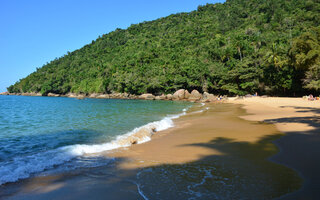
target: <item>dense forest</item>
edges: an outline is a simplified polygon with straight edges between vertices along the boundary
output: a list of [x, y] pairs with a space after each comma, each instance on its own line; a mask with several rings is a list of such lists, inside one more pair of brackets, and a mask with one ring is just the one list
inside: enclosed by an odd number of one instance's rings
[[151, 93], [155, 94], [170, 93], [180, 88], [191, 90], [196, 89], [202, 92], [207, 91], [215, 94], [242, 95], [257, 92], [261, 94], [294, 96], [312, 92], [316, 93], [320, 87], [320, 0], [228, 0], [224, 3], [210, 4], [199, 6], [197, 10], [189, 13], [179, 13], [152, 21], [132, 25], [126, 30], [118, 29], [102, 36], [78, 50], [71, 52], [46, 64], [28, 76], [8, 88], [8, 92], [39, 92], [45, 95], [49, 92], [63, 94], [70, 92], [87, 94], [96, 93], [126, 92], [132, 94]]

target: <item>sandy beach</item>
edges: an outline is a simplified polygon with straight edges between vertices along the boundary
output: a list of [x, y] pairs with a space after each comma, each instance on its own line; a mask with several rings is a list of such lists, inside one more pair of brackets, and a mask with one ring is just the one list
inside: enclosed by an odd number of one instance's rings
[[170, 198], [183, 199], [189, 198], [202, 199], [272, 199], [276, 198], [287, 199], [319, 199], [319, 182], [320, 178], [318, 170], [320, 166], [319, 137], [318, 131], [319, 123], [319, 102], [311, 102], [298, 98], [265, 98], [255, 97], [238, 100], [232, 99], [225, 103], [202, 105], [198, 104], [188, 111], [188, 114], [175, 120], [175, 127], [155, 134], [149, 142], [115, 150], [111, 152], [106, 152], [105, 156], [114, 158], [113, 164], [108, 166], [95, 169], [85, 170], [72, 174], [49, 177], [36, 177], [11, 186], [5, 191], [9, 199], [55, 199], [59, 198], [72, 199], [82, 199], [92, 197], [96, 199], [103, 199], [107, 196], [111, 199], [166, 199]]
[[274, 155], [271, 160], [280, 163], [296, 170], [304, 180], [304, 184], [302, 188], [295, 193], [287, 195], [282, 199], [320, 199], [320, 173], [318, 169], [320, 168], [320, 133], [319, 127], [320, 127], [320, 101], [310, 101], [300, 98], [266, 98], [254, 97], [237, 100], [231, 98], [230, 102], [243, 105], [249, 115], [241, 116], [243, 119], [255, 121], [262, 121], [273, 124], [282, 132], [286, 135], [282, 137], [274, 142], [281, 150], [278, 154]]

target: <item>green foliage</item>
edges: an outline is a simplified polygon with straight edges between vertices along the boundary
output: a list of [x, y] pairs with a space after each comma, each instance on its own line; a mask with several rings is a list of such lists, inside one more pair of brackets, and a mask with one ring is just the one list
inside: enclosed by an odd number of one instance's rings
[[228, 0], [223, 4], [208, 4], [204, 6], [199, 6], [197, 11], [176, 14], [148, 22], [132, 25], [126, 30], [118, 29], [102, 36], [82, 48], [54, 60], [8, 88], [8, 92], [40, 92], [44, 94], [51, 92], [64, 94], [69, 92], [84, 93], [95, 93], [124, 92], [138, 94], [149, 92], [157, 94], [174, 92], [178, 88], [194, 89], [222, 94], [232, 94], [263, 93], [281, 95], [290, 95], [303, 92], [307, 89], [319, 89], [319, 39], [320, 3], [316, 0], [247, 0]]

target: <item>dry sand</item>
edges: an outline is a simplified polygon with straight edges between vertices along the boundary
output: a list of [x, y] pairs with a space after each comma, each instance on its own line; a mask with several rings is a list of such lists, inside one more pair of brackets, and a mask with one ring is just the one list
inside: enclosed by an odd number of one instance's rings
[[[81, 172], [77, 175], [64, 178], [39, 178], [31, 179], [21, 185], [16, 189], [17, 195], [12, 196], [13, 199], [43, 199], [58, 198], [79, 199], [94, 196], [101, 197], [133, 199], [142, 198], [140, 188], [144, 191], [158, 191], [158, 193], [147, 193], [150, 199], [166, 199], [170, 198], [185, 199], [201, 193], [203, 199], [214, 199], [218, 197], [222, 199], [270, 199], [278, 197], [290, 199], [319, 199], [319, 146], [319, 141], [318, 127], [320, 102], [309, 102], [305, 100], [295, 98], [262, 98], [257, 97], [240, 100], [229, 99], [230, 104], [207, 104], [201, 107], [196, 105], [187, 115], [175, 120], [176, 127], [157, 133], [150, 142], [132, 146], [105, 153], [106, 156], [117, 158], [114, 166]], [[297, 172], [305, 179], [304, 187], [297, 192], [287, 195], [286, 194], [298, 190], [301, 186], [301, 180], [297, 174]], [[181, 185], [180, 189], [171, 189]], [[249, 115], [242, 108], [243, 104]], [[140, 180], [136, 177], [141, 173]], [[260, 123], [256, 121], [263, 121], [268, 123]], [[274, 141], [281, 151], [274, 145]], [[274, 162], [269, 161], [270, 156]], [[286, 134], [279, 132], [277, 128]]]
[[262, 121], [275, 124], [278, 130], [287, 134], [274, 142], [282, 151], [273, 157], [272, 160], [290, 167], [298, 171], [300, 175], [304, 178], [304, 186], [297, 192], [286, 196], [282, 199], [320, 199], [320, 129], [320, 101], [311, 101], [301, 98], [269, 98], [254, 97], [237, 100], [231, 98], [228, 102], [244, 105], [244, 107], [250, 115], [242, 116], [243, 119], [255, 121]]

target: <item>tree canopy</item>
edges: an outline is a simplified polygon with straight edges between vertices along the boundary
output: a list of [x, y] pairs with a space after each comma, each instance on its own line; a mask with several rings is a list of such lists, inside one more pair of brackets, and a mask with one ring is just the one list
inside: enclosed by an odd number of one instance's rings
[[87, 45], [75, 51], [71, 52], [46, 64], [25, 78], [7, 88], [9, 92], [40, 92], [45, 95], [50, 92], [64, 94], [69, 92], [80, 93], [100, 93], [125, 92], [133, 94], [150, 93], [158, 94], [163, 93], [170, 93], [182, 87], [189, 90], [196, 89], [202, 92], [206, 91], [217, 94], [242, 94], [258, 92], [262, 94], [285, 95], [301, 94], [307, 91], [320, 89], [320, 0], [228, 0], [224, 3], [207, 4], [190, 13], [179, 13], [152, 21], [131, 25], [127, 30], [119, 29], [101, 36]]

